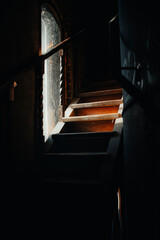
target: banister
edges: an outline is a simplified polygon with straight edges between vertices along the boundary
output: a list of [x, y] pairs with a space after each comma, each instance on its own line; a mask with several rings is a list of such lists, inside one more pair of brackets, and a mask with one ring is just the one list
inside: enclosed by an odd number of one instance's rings
[[121, 85], [128, 93], [128, 95], [129, 93], [131, 97], [135, 98], [140, 105], [144, 108], [145, 108], [146, 104], [145, 94], [142, 92], [143, 91], [139, 89], [135, 86], [125, 77], [121, 74], [120, 73], [118, 77], [117, 75], [117, 80]]
[[15, 82], [13, 81], [16, 81], [22, 75], [38, 65], [39, 65], [48, 58], [58, 51], [63, 48], [69, 43], [73, 41], [80, 35], [84, 32], [85, 32], [87, 28], [84, 28], [72, 36], [67, 38], [59, 43], [46, 53], [39, 56], [23, 66], [12, 76], [8, 77], [8, 79], [0, 85], [0, 93], [5, 90], [5, 89], [11, 87], [9, 86]]
[[39, 59], [40, 62], [44, 61], [58, 51], [63, 48], [69, 43], [73, 41], [80, 35], [88, 29], [86, 28], [83, 29], [72, 36], [67, 38], [55, 46], [50, 50], [46, 53], [40, 56]]
[[35, 66], [36, 66], [37, 61], [38, 63], [38, 58], [34, 58], [34, 59], [30, 61], [31, 62], [25, 64], [19, 68], [17, 69], [19, 70], [14, 71], [14, 74], [8, 77], [7, 77], [6, 81], [0, 84], [0, 93], [2, 92], [6, 89], [10, 87], [10, 85], [11, 85], [16, 81], [17, 83], [17, 79], [18, 79], [24, 74], [30, 70]]
[[[152, 101], [146, 93], [145, 93], [140, 89], [139, 89], [135, 86], [125, 77], [121, 74], [118, 74], [116, 77], [117, 82], [119, 82], [123, 89], [127, 91], [130, 96], [143, 108], [145, 112], [148, 116], [148, 117], [152, 118], [154, 116], [150, 113], [155, 113], [157, 111], [155, 106], [152, 102]], [[148, 110], [149, 108], [149, 112]]]
[[[61, 42], [55, 46], [50, 50], [46, 53], [39, 56], [31, 61], [20, 69], [14, 75], [10, 77], [4, 82], [0, 85], [0, 93], [11, 86], [11, 85], [25, 73], [34, 68], [37, 66], [39, 66], [48, 58], [61, 49], [65, 47], [68, 43], [72, 42], [89, 28], [89, 26], [85, 28], [76, 33], [72, 36], [65, 39]], [[138, 103], [145, 109], [147, 106], [146, 102], [147, 103], [148, 102], [145, 95], [144, 94], [141, 90], [137, 88], [131, 83], [121, 74], [119, 74], [116, 78], [117, 80], [128, 93], [134, 98], [135, 98]], [[121, 67], [121, 70], [137, 70], [137, 68], [135, 67]], [[111, 20], [106, 23], [110, 24], [111, 23], [117, 18], [118, 14], [116, 14]]]
[[[92, 26], [88, 26], [84, 28], [76, 33], [72, 36], [65, 39], [55, 46], [50, 50], [47, 53], [43, 54], [42, 55], [37, 57], [28, 63], [20, 67], [18, 71], [16, 71], [16, 73], [9, 77], [8, 78], [6, 81], [0, 84], [0, 93], [5, 90], [5, 89], [11, 87], [9, 86], [15, 82], [19, 77], [25, 73], [38, 65], [39, 65], [48, 58], [59, 50], [63, 48], [70, 42], [74, 41], [74, 40], [88, 29]], [[115, 20], [117, 18], [118, 14], [116, 14], [112, 19], [107, 22], [109, 24]], [[104, 19], [101, 19], [101, 21], [103, 20], [104, 22]]]

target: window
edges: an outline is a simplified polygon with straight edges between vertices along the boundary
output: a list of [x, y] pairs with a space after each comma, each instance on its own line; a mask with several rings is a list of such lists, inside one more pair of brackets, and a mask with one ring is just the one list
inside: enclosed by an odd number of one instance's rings
[[[57, 123], [59, 119], [59, 108], [61, 99], [60, 96], [60, 58], [59, 51], [52, 56], [46, 60], [45, 59], [44, 65], [43, 86], [43, 90], [42, 94], [43, 98], [43, 130], [44, 140], [46, 141], [50, 135], [53, 129]], [[42, 54], [46, 53], [47, 52], [54, 46], [58, 44], [61, 40], [61, 34], [60, 27], [56, 18], [47, 5], [43, 5], [42, 7], [41, 14], [41, 44]]]

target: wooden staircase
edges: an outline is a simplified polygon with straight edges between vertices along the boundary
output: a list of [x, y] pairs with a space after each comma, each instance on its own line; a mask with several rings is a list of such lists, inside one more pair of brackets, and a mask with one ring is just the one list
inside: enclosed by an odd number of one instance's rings
[[58, 229], [59, 227], [58, 223], [60, 217], [61, 225], [70, 239], [111, 239], [112, 219], [115, 197], [115, 175], [118, 157], [117, 159], [120, 142], [123, 123], [122, 118], [123, 99], [122, 98], [122, 89], [115, 80], [106, 82], [95, 83], [91, 86], [85, 92], [81, 92], [78, 97], [68, 107], [65, 112], [65, 116], [61, 120], [56, 126], [52, 134], [53, 144], [49, 151], [42, 156], [41, 163], [41, 177], [39, 181], [39, 189], [43, 205], [43, 216], [49, 218]]
[[[65, 112], [65, 117], [62, 118], [62, 122], [59, 122], [53, 132], [53, 134], [58, 134], [63, 132], [67, 133], [78, 132], [101, 132], [112, 131], [115, 123], [115, 120], [121, 117], [123, 100], [122, 97], [122, 88], [114, 81], [108, 81], [108, 86], [106, 82], [100, 83], [100, 87], [98, 84], [93, 84], [96, 86], [89, 87], [93, 90], [91, 91], [83, 92], [79, 94], [79, 98], [75, 99], [69, 106]], [[95, 89], [102, 89], [97, 91], [93, 91]]]

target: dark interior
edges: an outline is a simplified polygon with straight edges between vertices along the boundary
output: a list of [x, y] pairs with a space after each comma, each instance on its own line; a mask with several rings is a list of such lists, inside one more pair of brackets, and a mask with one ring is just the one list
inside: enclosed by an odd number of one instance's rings
[[[127, 240], [160, 239], [159, 229], [160, 207], [159, 189], [160, 185], [160, 124], [159, 120], [160, 100], [160, 56], [159, 6], [157, 1], [119, 0], [106, 1], [40, 0], [9, 0], [1, 2], [0, 75], [0, 124], [1, 136], [0, 140], [2, 188], [1, 196], [2, 200], [1, 204], [3, 213], [2, 218], [3, 229], [6, 237], [10, 235], [19, 239], [30, 238], [38, 238], [59, 240], [66, 239]], [[43, 100], [42, 87], [44, 66], [42, 66], [43, 58], [41, 51], [41, 7], [45, 3], [58, 19], [61, 31], [61, 41], [73, 36], [69, 43], [64, 43], [64, 53], [62, 62], [64, 82], [62, 88], [63, 94], [62, 104], [64, 109], [85, 90], [92, 91], [101, 91], [104, 81], [110, 89], [110, 80], [116, 80], [123, 89], [123, 128], [113, 170], [112, 162], [107, 152], [110, 136], [104, 132], [113, 132], [114, 121], [104, 120], [101, 125], [97, 122], [67, 122], [59, 135], [52, 135], [50, 139], [54, 144], [46, 154], [43, 133], [42, 112]], [[81, 98], [80, 103], [89, 102], [104, 101], [104, 96]], [[116, 192], [119, 187], [121, 191], [121, 213], [120, 220], [117, 211], [117, 201]], [[121, 95], [108, 96], [108, 100], [121, 98]], [[75, 110], [73, 115], [78, 116], [82, 114], [82, 110]]]

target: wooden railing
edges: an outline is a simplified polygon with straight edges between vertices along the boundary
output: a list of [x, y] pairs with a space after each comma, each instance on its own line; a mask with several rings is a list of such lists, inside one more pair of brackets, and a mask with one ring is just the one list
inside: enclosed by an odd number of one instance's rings
[[[52, 48], [51, 50], [44, 54], [34, 59], [27, 64], [18, 69], [14, 75], [9, 77], [7, 80], [0, 85], [0, 93], [4, 91], [8, 88], [14, 87], [15, 83], [13, 82], [19, 81], [21, 80], [21, 76], [30, 70], [37, 67], [37, 66], [41, 67], [43, 62], [58, 51], [65, 48], [67, 44], [74, 41], [89, 28], [87, 27], [78, 32], [72, 36], [67, 38]], [[148, 107], [148, 100], [144, 94], [142, 90], [139, 89], [130, 82], [121, 74], [121, 70], [127, 69], [130, 70], [136, 70], [136, 68], [134, 67], [123, 67], [119, 69], [119, 70], [115, 75], [116, 80], [121, 84], [121, 85], [132, 97], [134, 99], [145, 109]], [[118, 15], [111, 19], [114, 21], [117, 17]], [[111, 20], [108, 22], [109, 26], [112, 22]], [[115, 66], [112, 66], [112, 70], [113, 68]]]
[[83, 33], [86, 29], [82, 29], [82, 30], [72, 36], [67, 38], [59, 43], [46, 53], [41, 55], [27, 63], [17, 69], [14, 74], [7, 79], [6, 80], [4, 84], [3, 82], [0, 86], [0, 92], [4, 91], [7, 88], [11, 85], [25, 73], [39, 65], [40, 65], [47, 59], [61, 49], [62, 49], [69, 43], [74, 41], [77, 37]]

